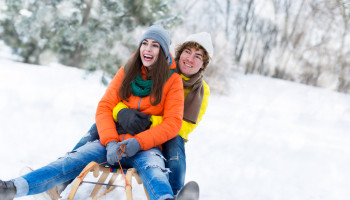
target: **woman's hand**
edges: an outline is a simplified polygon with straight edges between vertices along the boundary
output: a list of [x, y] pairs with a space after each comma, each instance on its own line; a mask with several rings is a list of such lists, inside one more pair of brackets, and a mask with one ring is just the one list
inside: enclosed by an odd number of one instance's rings
[[121, 146], [121, 144], [115, 141], [111, 141], [113, 142], [109, 142], [106, 147], [107, 153], [107, 162], [112, 165], [114, 165], [118, 162], [117, 161], [121, 159], [123, 157], [120, 155], [118, 155], [118, 151]]
[[120, 146], [125, 145], [124, 152], [121, 156], [124, 157], [130, 157], [134, 156], [137, 152], [141, 150], [141, 148], [140, 143], [136, 140], [138, 139], [133, 138], [129, 138], [131, 139], [128, 139], [124, 141], [118, 143], [118, 144], [122, 145]]

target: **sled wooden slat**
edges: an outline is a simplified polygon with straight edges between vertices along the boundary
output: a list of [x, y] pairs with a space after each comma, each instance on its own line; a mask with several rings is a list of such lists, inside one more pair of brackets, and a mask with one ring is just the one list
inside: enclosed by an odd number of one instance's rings
[[[76, 178], [76, 179], [68, 196], [67, 200], [73, 200], [76, 193], [78, 189], [81, 184], [82, 181], [88, 173], [83, 174], [83, 172], [84, 172], [89, 169], [92, 168], [94, 168], [91, 170], [94, 170], [96, 165], [97, 167], [98, 165], [98, 163], [94, 162], [90, 162], [84, 169], [80, 175], [78, 175], [82, 177], [80, 178]], [[96, 178], [96, 172], [93, 173]], [[97, 175], [98, 177], [98, 174]]]
[[[93, 174], [95, 178], [99, 178], [97, 183], [103, 184], [104, 184], [110, 173], [114, 173], [113, 174], [108, 182], [109, 186], [107, 186], [107, 189], [103, 191], [100, 195], [97, 196], [97, 195], [102, 187], [102, 185], [100, 185], [96, 184], [94, 188], [91, 193], [90, 197], [94, 200], [96, 200], [110, 192], [115, 189], [115, 187], [109, 185], [113, 185], [118, 175], [121, 175], [121, 170], [119, 169], [115, 172], [110, 172], [110, 168], [108, 167], [100, 166], [95, 162], [90, 162], [84, 169], [75, 181], [69, 194], [67, 200], [73, 200], [77, 191], [79, 187], [84, 181], [83, 181], [86, 176], [89, 173], [86, 173], [88, 170], [93, 173]], [[128, 183], [125, 188], [127, 200], [131, 200], [133, 199], [132, 192], [132, 178], [133, 176], [136, 180], [138, 184], [142, 184], [142, 181], [136, 169], [134, 168], [129, 168], [127, 171], [126, 175], [126, 179]], [[144, 190], [148, 200], [150, 199], [145, 187], [144, 186]], [[99, 177], [100, 172], [102, 172], [101, 176]]]
[[59, 194], [57, 190], [56, 189], [58, 188], [55, 187], [51, 189], [46, 192], [50, 197], [52, 200], [57, 200], [61, 198], [62, 198]]
[[[114, 173], [111, 178], [109, 182], [107, 183], [109, 184], [113, 184], [114, 183], [116, 178], [117, 178], [118, 174], [116, 173]], [[107, 186], [107, 189], [111, 188], [111, 186]]]
[[[90, 196], [92, 198], [94, 198], [102, 187], [102, 185], [95, 185], [95, 186]], [[98, 181], [98, 183], [104, 183], [107, 178], [109, 174], [109, 172], [105, 172], [105, 170], [100, 177]]]

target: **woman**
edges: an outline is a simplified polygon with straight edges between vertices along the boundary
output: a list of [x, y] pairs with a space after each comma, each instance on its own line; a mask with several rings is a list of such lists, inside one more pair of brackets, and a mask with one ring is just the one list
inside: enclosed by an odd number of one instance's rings
[[[161, 144], [175, 137], [180, 129], [182, 124], [184, 98], [181, 77], [175, 73], [171, 73], [170, 69], [175, 69], [175, 64], [168, 65], [169, 56], [170, 37], [167, 31], [158, 26], [151, 26], [141, 38], [139, 48], [127, 63], [127, 69], [121, 67], [108, 87], [98, 106], [96, 113], [96, 123], [100, 139], [82, 146], [74, 152], [24, 176], [16, 178], [10, 181], [0, 181], [0, 199], [6, 200], [27, 195], [38, 194], [74, 178], [78, 175], [89, 162], [94, 161], [100, 163], [108, 162], [111, 166], [119, 162], [124, 166], [137, 168], [151, 199], [170, 199], [174, 197], [171, 187], [168, 181], [161, 150]], [[121, 101], [130, 108], [138, 110], [146, 115], [161, 115], [165, 117], [162, 123], [136, 135], [132, 135], [128, 133], [119, 133], [113, 119], [112, 114], [113, 108]], [[123, 155], [117, 154], [121, 146], [125, 146]]]

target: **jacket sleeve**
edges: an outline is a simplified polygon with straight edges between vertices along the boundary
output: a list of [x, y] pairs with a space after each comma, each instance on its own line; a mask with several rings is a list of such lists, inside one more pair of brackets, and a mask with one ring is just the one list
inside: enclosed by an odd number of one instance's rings
[[101, 144], [105, 145], [105, 146], [111, 141], [115, 141], [119, 142], [118, 140], [118, 136], [112, 113], [113, 113], [113, 109], [120, 101], [120, 97], [119, 99], [118, 92], [119, 88], [124, 76], [124, 67], [121, 67], [107, 88], [105, 93], [104, 95], [98, 104], [98, 105], [95, 118], [98, 131], [100, 138]]
[[142, 150], [147, 150], [155, 146], [160, 145], [169, 140], [177, 136], [177, 135], [180, 130], [182, 123], [184, 104], [184, 97], [183, 86], [181, 77], [177, 74], [173, 74], [168, 80], [166, 84], [169, 88], [165, 94], [163, 91], [163, 98], [165, 98], [164, 102], [164, 106], [163, 121], [159, 125], [142, 132], [134, 137], [139, 141]]
[[179, 135], [183, 138], [187, 140], [188, 139], [188, 135], [198, 126], [198, 124], [202, 119], [206, 111], [208, 104], [210, 92], [210, 89], [208, 85], [203, 81], [204, 91], [204, 95], [201, 107], [198, 118], [196, 125], [183, 120], [181, 129], [179, 133]]

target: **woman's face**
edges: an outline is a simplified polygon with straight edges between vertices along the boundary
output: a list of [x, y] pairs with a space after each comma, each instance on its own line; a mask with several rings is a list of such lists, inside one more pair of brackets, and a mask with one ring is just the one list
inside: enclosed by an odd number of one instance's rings
[[185, 48], [181, 54], [179, 60], [178, 64], [181, 71], [186, 77], [191, 77], [189, 76], [196, 74], [202, 67], [203, 69], [203, 57], [204, 53], [202, 49], [197, 50], [194, 48]]
[[142, 62], [145, 67], [148, 67], [152, 65], [158, 58], [161, 46], [160, 45], [158, 42], [152, 39], [146, 39], [142, 41], [140, 49], [140, 54]]

